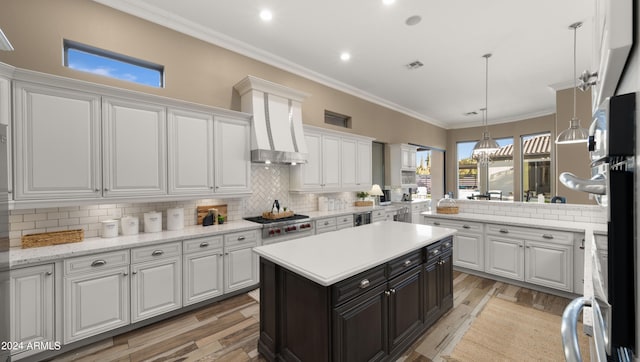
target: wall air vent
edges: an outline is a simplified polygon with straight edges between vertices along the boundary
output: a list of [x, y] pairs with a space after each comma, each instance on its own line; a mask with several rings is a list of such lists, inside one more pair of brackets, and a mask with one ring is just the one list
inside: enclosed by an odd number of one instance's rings
[[325, 110], [324, 116], [324, 120], [326, 124], [328, 124], [344, 128], [351, 128], [352, 126], [351, 122], [352, 122], [351, 116], [344, 115], [337, 113], [331, 111]]
[[420, 68], [424, 66], [424, 65], [421, 61], [417, 60], [405, 65], [408, 68], [406, 69], [412, 70]]

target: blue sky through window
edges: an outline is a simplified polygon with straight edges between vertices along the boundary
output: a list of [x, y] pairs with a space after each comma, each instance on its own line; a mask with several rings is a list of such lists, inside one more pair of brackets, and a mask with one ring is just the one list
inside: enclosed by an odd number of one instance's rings
[[162, 87], [162, 74], [160, 70], [148, 68], [141, 66], [82, 51], [74, 48], [67, 48], [67, 66], [72, 69], [137, 83], [154, 87]]

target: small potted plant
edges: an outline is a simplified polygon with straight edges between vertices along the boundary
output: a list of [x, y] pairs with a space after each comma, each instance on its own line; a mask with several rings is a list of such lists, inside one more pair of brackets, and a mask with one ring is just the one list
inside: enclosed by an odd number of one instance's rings
[[220, 214], [219, 216], [218, 214], [218, 224], [224, 224], [225, 216], [224, 216]]
[[365, 201], [365, 198], [369, 195], [368, 192], [362, 191], [357, 193], [357, 197], [361, 199], [363, 201]]

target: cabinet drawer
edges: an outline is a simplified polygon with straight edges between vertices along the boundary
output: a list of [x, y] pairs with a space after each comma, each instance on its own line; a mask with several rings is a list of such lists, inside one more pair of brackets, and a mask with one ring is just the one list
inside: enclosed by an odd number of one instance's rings
[[460, 220], [453, 220], [436, 218], [432, 218], [426, 217], [425, 220], [427, 225], [430, 225], [455, 229], [461, 232], [465, 233], [482, 234], [482, 223], [462, 221]]
[[129, 249], [112, 252], [107, 252], [79, 257], [64, 259], [64, 271], [65, 275], [71, 275], [114, 268], [127, 265], [128, 266], [130, 262], [130, 258]]
[[423, 253], [422, 249], [418, 250], [391, 261], [387, 263], [388, 271], [388, 278], [390, 279], [403, 272], [419, 265], [422, 264], [423, 257]]
[[255, 230], [247, 230], [249, 231], [238, 232], [226, 234], [224, 236], [224, 243], [225, 247], [243, 244], [252, 244], [258, 242], [258, 232]]
[[337, 223], [337, 221], [335, 217], [330, 217], [332, 218], [327, 218], [319, 219], [315, 221], [316, 228], [317, 230], [322, 229], [329, 229], [333, 228], [334, 231]]
[[427, 246], [426, 253], [426, 260], [428, 264], [431, 260], [435, 260], [442, 256], [452, 252], [453, 244], [452, 238], [448, 238], [443, 240]]
[[385, 275], [386, 263], [370, 270], [368, 270], [336, 284], [332, 286], [332, 304], [335, 306], [347, 301], [366, 292], [380, 284], [386, 282], [386, 277]]
[[386, 211], [382, 210], [373, 210], [371, 216], [372, 220], [375, 219], [384, 219], [386, 216]]
[[208, 237], [200, 238], [189, 240], [183, 241], [183, 254], [188, 254], [196, 252], [211, 250], [216, 249], [221, 249], [223, 246], [223, 236], [215, 236], [213, 237]]
[[573, 245], [573, 233], [562, 231], [537, 228], [530, 228], [518, 227], [495, 224], [487, 224], [487, 234], [509, 237], [509, 238], [526, 240], [539, 241], [570, 245]]
[[353, 226], [353, 215], [352, 214], [348, 215], [336, 216], [336, 225], [337, 225], [339, 229], [347, 226]]
[[166, 243], [157, 245], [152, 245], [143, 247], [135, 248], [131, 250], [131, 264], [136, 263], [148, 261], [163, 258], [177, 256], [181, 255], [182, 245], [181, 247], [181, 242], [174, 242], [170, 243]]

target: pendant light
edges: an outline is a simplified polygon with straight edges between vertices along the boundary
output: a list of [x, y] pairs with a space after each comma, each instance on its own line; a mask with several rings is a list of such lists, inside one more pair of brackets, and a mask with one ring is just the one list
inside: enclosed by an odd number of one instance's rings
[[497, 151], [500, 147], [496, 141], [492, 139], [489, 132], [487, 122], [488, 124], [488, 60], [493, 55], [489, 53], [482, 56], [486, 59], [485, 105], [483, 116], [483, 121], [484, 129], [481, 140], [476, 143], [472, 152], [472, 157], [477, 160], [481, 164], [487, 164], [490, 160], [491, 155]]
[[580, 126], [580, 121], [576, 115], [576, 90], [577, 86], [576, 63], [576, 36], [577, 30], [582, 24], [582, 22], [576, 22], [568, 27], [574, 31], [573, 70], [573, 78], [574, 82], [573, 93], [573, 116], [570, 122], [569, 128], [561, 132], [556, 139], [556, 144], [570, 144], [587, 142], [588, 136], [588, 131]]

